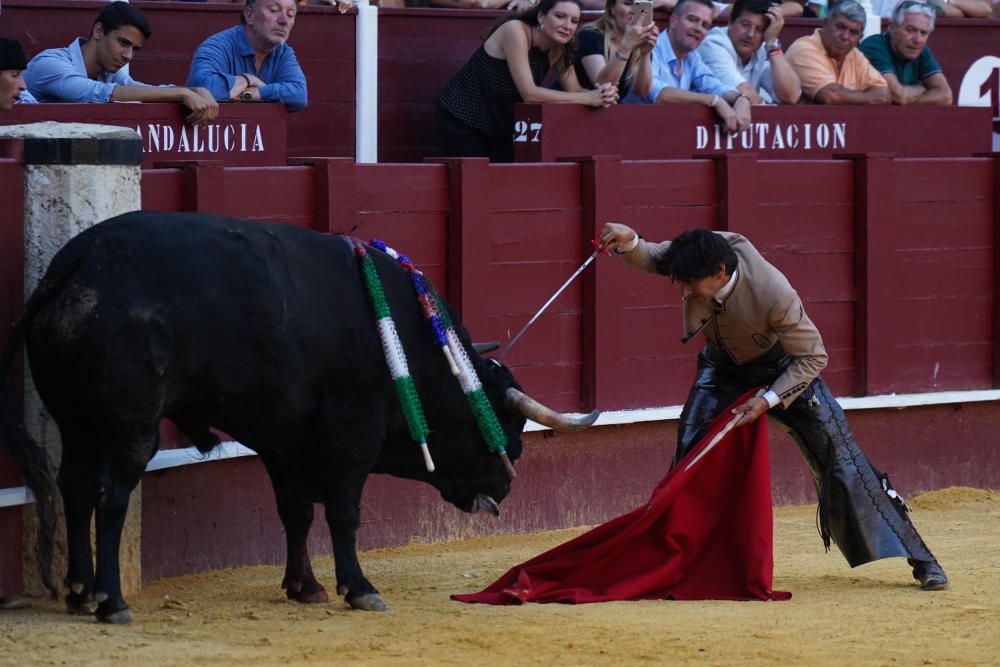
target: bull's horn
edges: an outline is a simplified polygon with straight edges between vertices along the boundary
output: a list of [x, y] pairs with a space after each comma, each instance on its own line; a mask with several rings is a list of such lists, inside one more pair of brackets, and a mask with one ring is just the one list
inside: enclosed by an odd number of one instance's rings
[[557, 431], [572, 431], [584, 429], [592, 425], [597, 419], [600, 413], [596, 410], [586, 415], [574, 416], [557, 412], [543, 405], [515, 388], [511, 387], [507, 389], [505, 401], [507, 407], [517, 410], [528, 419]]
[[472, 343], [472, 346], [477, 353], [481, 355], [489, 353], [499, 349], [500, 344], [497, 340], [493, 342], [485, 343]]

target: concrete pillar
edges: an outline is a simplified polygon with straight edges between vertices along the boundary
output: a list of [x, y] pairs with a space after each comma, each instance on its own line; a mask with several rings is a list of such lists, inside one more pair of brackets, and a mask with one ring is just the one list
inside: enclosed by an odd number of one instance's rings
[[[24, 274], [25, 300], [32, 293], [56, 252], [72, 237], [101, 221], [119, 214], [140, 209], [140, 166], [142, 159], [142, 143], [135, 131], [121, 127], [74, 123], [45, 122], [0, 127], [0, 138], [17, 140], [6, 149], [18, 155], [24, 165]], [[122, 587], [125, 594], [136, 591], [141, 583], [140, 550], [141, 486], [132, 495], [121, 546]], [[34, 438], [46, 447], [56, 467], [61, 459], [61, 444], [58, 428], [41, 403], [25, 363], [25, 425]], [[34, 535], [37, 525], [32, 511], [25, 515], [25, 590], [30, 594], [44, 594], [34, 561]], [[60, 582], [66, 573], [65, 527], [60, 516], [53, 567], [53, 579]]]

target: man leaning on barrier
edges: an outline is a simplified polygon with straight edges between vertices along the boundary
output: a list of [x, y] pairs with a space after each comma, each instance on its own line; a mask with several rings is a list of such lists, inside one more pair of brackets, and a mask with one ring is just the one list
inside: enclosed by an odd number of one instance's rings
[[641, 97], [631, 90], [624, 103], [668, 103], [705, 104], [718, 115], [726, 131], [731, 133], [746, 130], [751, 124], [750, 100], [744, 94], [720, 81], [703, 61], [697, 50], [711, 27], [717, 11], [710, 0], [679, 0], [670, 17], [669, 28], [661, 33], [652, 52], [652, 85], [649, 93]]
[[887, 32], [870, 36], [861, 42], [860, 49], [871, 63], [886, 79], [893, 104], [950, 105], [953, 99], [952, 91], [927, 43], [935, 27], [935, 8], [930, 4], [920, 0], [905, 0], [898, 4], [893, 12]]
[[827, 548], [832, 539], [852, 567], [887, 557], [907, 557], [913, 576], [926, 591], [947, 588], [948, 578], [908, 517], [909, 509], [892, 487], [887, 476], [874, 468], [857, 446], [843, 412], [819, 374], [828, 360], [820, 333], [806, 313], [799, 296], [782, 273], [765, 259], [747, 239], [739, 234], [695, 229], [686, 231], [673, 240], [650, 244], [625, 224], [607, 223], [600, 234], [601, 248], [612, 250], [632, 267], [663, 275], [681, 285], [685, 333], [683, 343], [703, 333], [706, 345], [698, 355], [695, 379], [681, 414], [674, 465], [697, 444], [717, 415], [742, 395], [757, 386], [767, 391], [735, 407], [732, 412], [741, 416], [737, 426], [753, 422], [766, 412], [791, 434], [811, 468], [818, 492], [820, 532]]
[[713, 27], [698, 49], [699, 55], [723, 84], [734, 88], [748, 97], [752, 104], [778, 103], [795, 105], [801, 96], [801, 87], [798, 76], [785, 58], [779, 36], [784, 24], [782, 9], [778, 0], [737, 0], [732, 9], [728, 27]]
[[168, 102], [181, 103], [191, 111], [186, 121], [197, 124], [209, 123], [218, 116], [218, 105], [207, 90], [177, 86], [152, 86], [138, 82], [122, 71], [151, 35], [149, 22], [141, 11], [124, 2], [111, 2], [99, 13], [93, 24], [90, 39], [76, 38], [68, 47], [44, 50], [30, 61], [24, 75], [29, 92], [41, 103]]
[[787, 57], [800, 79], [804, 96], [814, 103], [832, 105], [890, 104], [891, 100], [886, 81], [857, 47], [863, 33], [867, 17], [864, 8], [854, 0], [842, 0], [833, 6], [823, 26], [810, 35], [799, 38], [788, 50]]
[[307, 88], [305, 76], [296, 58], [294, 51], [287, 43], [296, 20], [297, 6], [295, 0], [246, 0], [241, 16], [241, 24], [210, 36], [195, 51], [188, 77], [188, 85], [206, 87], [218, 101], [243, 102], [274, 102], [284, 104], [291, 113], [307, 107]]
[[23, 78], [22, 73], [26, 66], [26, 60], [24, 52], [19, 42], [12, 39], [0, 38], [0, 111], [10, 111], [16, 103], [31, 103], [35, 101], [26, 90], [26, 85]]

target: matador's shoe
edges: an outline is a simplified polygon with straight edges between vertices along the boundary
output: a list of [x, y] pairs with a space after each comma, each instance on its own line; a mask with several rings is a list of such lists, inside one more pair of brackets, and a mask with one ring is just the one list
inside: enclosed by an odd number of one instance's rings
[[936, 560], [932, 561], [920, 561], [912, 559], [908, 559], [908, 563], [913, 567], [913, 578], [920, 582], [922, 590], [942, 590], [947, 588], [949, 581], [947, 576]]

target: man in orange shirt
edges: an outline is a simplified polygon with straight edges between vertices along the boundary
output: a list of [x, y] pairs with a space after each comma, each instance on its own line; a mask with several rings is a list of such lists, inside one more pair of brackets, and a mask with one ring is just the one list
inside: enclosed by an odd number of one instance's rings
[[865, 10], [854, 0], [841, 0], [832, 9], [823, 27], [817, 30], [811, 35], [798, 39], [788, 50], [786, 58], [800, 78], [804, 97], [817, 104], [891, 104], [891, 99], [887, 82], [857, 47], [863, 34], [866, 18]]

